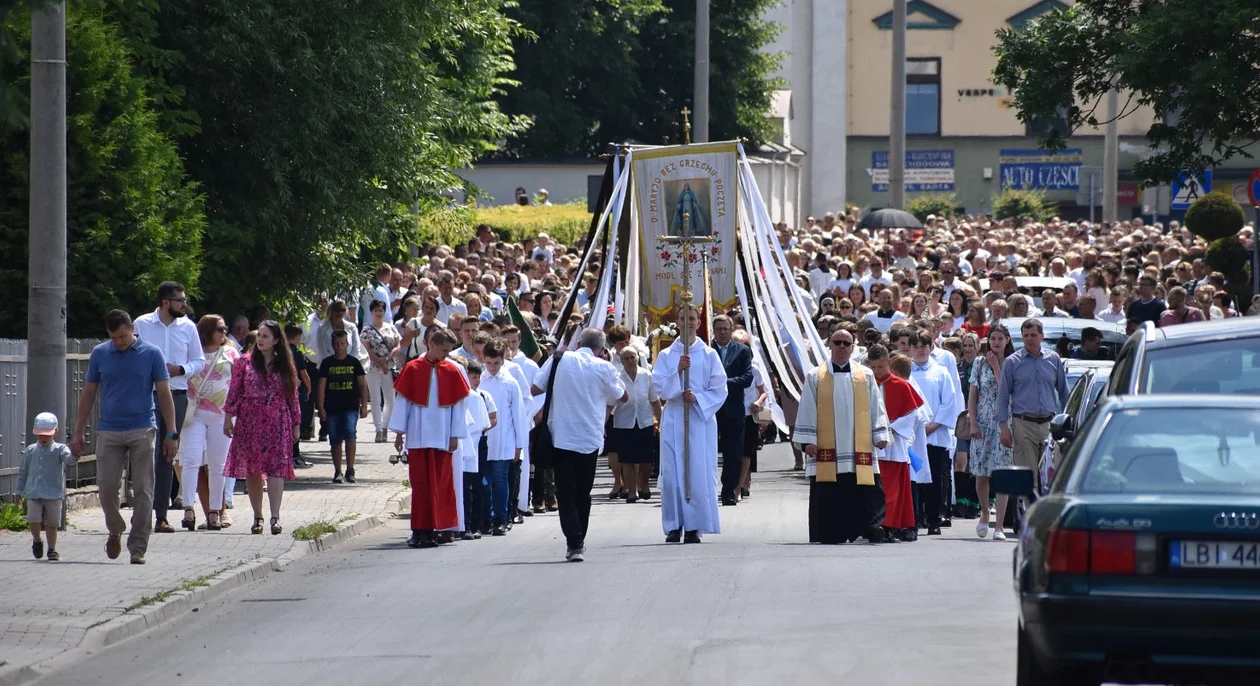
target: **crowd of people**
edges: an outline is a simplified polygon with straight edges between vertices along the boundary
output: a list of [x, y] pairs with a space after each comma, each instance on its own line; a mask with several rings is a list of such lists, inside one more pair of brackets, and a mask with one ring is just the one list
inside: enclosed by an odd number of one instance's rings
[[[770, 440], [791, 439], [794, 464], [810, 480], [810, 541], [901, 542], [937, 534], [956, 517], [977, 518], [976, 535], [1004, 539], [1005, 498], [992, 511], [989, 476], [1004, 465], [1036, 466], [1050, 418], [1066, 397], [1063, 358], [1105, 359], [1100, 328], [1121, 323], [1130, 331], [1148, 321], [1162, 326], [1260, 313], [1260, 305], [1234, 303], [1223, 276], [1207, 267], [1204, 243], [1177, 224], [994, 221], [929, 217], [923, 230], [867, 232], [853, 215], [825, 215], [798, 228], [775, 227], [789, 280], [831, 359], [817, 368], [792, 356], [805, 385], [798, 402], [766, 362], [764, 344], [743, 312], [678, 311], [675, 335], [654, 340], [599, 315], [591, 317], [604, 255], [540, 236], [506, 243], [486, 225], [462, 245], [427, 247], [420, 261], [380, 265], [369, 288], [344, 295], [321, 295], [309, 315], [281, 326], [265, 308], [229, 319], [209, 313], [193, 320], [183, 286], [169, 281], [158, 289], [156, 310], [137, 317], [115, 310], [105, 317], [110, 340], [93, 351], [71, 445], [76, 456], [84, 450], [84, 422], [98, 396], [97, 455], [110, 558], [118, 557], [126, 524], [117, 509], [124, 466], [132, 482], [131, 561], [143, 564], [150, 531], [173, 532], [166, 512], [182, 509], [184, 529], [229, 528], [235, 480], [245, 480], [256, 534], [264, 530], [263, 496], [269, 500], [270, 532], [279, 535], [284, 483], [309, 463], [300, 452], [301, 439], [330, 441], [335, 483], [354, 483], [358, 420], [371, 415], [376, 443], [393, 442], [414, 489], [410, 546], [424, 547], [505, 534], [534, 514], [558, 510], [569, 559], [582, 560], [597, 458], [606, 453], [615, 485], [606, 497], [632, 503], [659, 497], [666, 541], [698, 543], [704, 534], [720, 532], [719, 509], [750, 497], [759, 446]], [[1075, 341], [1044, 341], [1043, 321], [1054, 316], [1099, 321]], [[1058, 277], [1062, 286], [1027, 292], [1019, 277]], [[706, 317], [708, 337], [684, 343]], [[781, 406], [784, 428], [771, 422], [773, 406]], [[1026, 317], [1013, 332], [1004, 321]]]

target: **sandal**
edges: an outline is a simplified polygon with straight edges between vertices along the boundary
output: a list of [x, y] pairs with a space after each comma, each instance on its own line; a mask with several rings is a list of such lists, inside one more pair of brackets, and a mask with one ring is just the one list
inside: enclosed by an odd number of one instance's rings
[[208, 530], [221, 530], [221, 525], [219, 519], [219, 513], [215, 512], [211, 512], [206, 515], [207, 520], [204, 526]]
[[225, 529], [229, 528], [232, 524], [231, 515], [224, 509], [219, 516], [218, 522], [221, 529]]
[[279, 523], [279, 519], [276, 517], [272, 517], [270, 520], [270, 530], [272, 535], [277, 535], [281, 534], [283, 530]]
[[254, 523], [250, 530], [251, 534], [258, 535], [262, 533], [263, 529], [263, 518], [256, 517], [254, 520]]
[[191, 508], [186, 508], [184, 511], [184, 516], [181, 523], [182, 527], [190, 531], [196, 531], [196, 520], [195, 511]]

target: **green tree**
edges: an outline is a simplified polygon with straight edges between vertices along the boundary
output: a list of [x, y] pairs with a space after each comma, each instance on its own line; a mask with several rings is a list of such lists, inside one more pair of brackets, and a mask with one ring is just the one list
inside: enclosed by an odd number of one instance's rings
[[[157, 284], [172, 278], [195, 288], [200, 268], [200, 244], [204, 221], [202, 198], [194, 184], [187, 182], [175, 144], [161, 132], [156, 114], [146, 92], [147, 81], [133, 73], [128, 45], [95, 7], [77, 3], [70, 6], [67, 18], [67, 63], [68, 290], [67, 327], [71, 336], [99, 336], [103, 312], [116, 306], [137, 313], [151, 309]], [[0, 159], [0, 253], [6, 256], [0, 271], [0, 298], [6, 303], [0, 321], [0, 336], [25, 336], [29, 212], [29, 129], [23, 122], [12, 122], [0, 130], [4, 158]], [[3, 67], [2, 80], [21, 92], [29, 89], [29, 14], [19, 11], [9, 15], [5, 27], [21, 57]]]
[[991, 202], [993, 215], [997, 220], [1008, 219], [1031, 219], [1037, 221], [1044, 221], [1049, 219], [1054, 215], [1056, 208], [1054, 204], [1047, 202], [1044, 191], [1034, 190], [1005, 189], [1000, 193], [994, 195]]
[[[505, 155], [532, 158], [588, 157], [600, 152], [607, 142], [631, 140], [658, 144], [681, 119], [680, 109], [693, 106], [695, 0], [575, 0], [567, 3], [548, 0], [521, 0], [512, 15], [538, 37], [516, 39], [519, 87], [500, 99], [505, 110], [531, 117], [533, 129], [508, 144]], [[771, 104], [772, 92], [783, 85], [773, 76], [781, 57], [763, 52], [782, 28], [762, 16], [780, 0], [724, 0], [713, 3], [711, 14], [710, 139], [715, 140], [738, 138], [762, 141], [774, 136], [773, 126], [764, 116]]]
[[501, 113], [494, 101], [511, 82], [504, 76], [512, 70], [511, 40], [521, 29], [501, 13], [502, 0], [419, 0], [406, 3], [329, 0], [315, 3], [292, 0], [177, 0], [134, 2], [108, 0], [115, 14], [128, 27], [143, 67], [167, 95], [164, 125], [178, 129], [189, 174], [205, 187], [208, 221], [200, 309], [229, 313], [262, 301], [282, 311], [321, 290], [358, 288], [365, 281], [370, 261], [403, 257], [417, 225], [404, 209], [416, 198], [422, 215], [445, 204], [439, 193], [463, 184], [453, 173], [523, 128], [526, 122]]
[[[1147, 185], [1166, 183], [1184, 169], [1202, 171], [1246, 152], [1260, 132], [1260, 42], [1254, 39], [1260, 19], [1260, 6], [1253, 0], [1213, 0], [1209, 7], [1199, 2], [1156, 0], [1079, 0], [1072, 8], [1043, 16], [1023, 28], [999, 30], [993, 81], [1011, 90], [1021, 122], [1054, 119], [1065, 114], [1070, 130], [1101, 123], [1100, 105], [1114, 82], [1122, 92], [1120, 118], [1133, 115], [1145, 107], [1162, 114], [1145, 134], [1157, 153], [1136, 163], [1135, 172]], [[1051, 149], [1065, 145], [1062, 133], [1051, 130], [1040, 142]]]

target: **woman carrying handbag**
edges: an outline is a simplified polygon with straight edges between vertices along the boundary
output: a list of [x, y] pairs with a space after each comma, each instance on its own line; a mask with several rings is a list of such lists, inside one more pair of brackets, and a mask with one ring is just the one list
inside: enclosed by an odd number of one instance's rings
[[203, 349], [209, 362], [200, 372], [189, 379], [189, 387], [192, 397], [183, 420], [179, 453], [176, 460], [180, 474], [183, 501], [185, 505], [182, 526], [189, 531], [196, 530], [195, 505], [199, 482], [199, 472], [203, 465], [208, 469], [208, 491], [202, 494], [202, 507], [206, 514], [206, 530], [220, 530], [227, 515], [224, 505], [225, 478], [224, 471], [230, 440], [222, 431], [224, 416], [223, 408], [227, 398], [233, 367], [240, 355], [226, 342], [228, 329], [223, 319], [217, 315], [210, 314], [202, 316], [197, 325]]

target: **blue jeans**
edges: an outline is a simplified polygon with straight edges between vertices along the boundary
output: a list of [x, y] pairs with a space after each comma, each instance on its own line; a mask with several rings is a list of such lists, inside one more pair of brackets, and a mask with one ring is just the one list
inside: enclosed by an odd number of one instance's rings
[[485, 475], [490, 484], [491, 494], [490, 504], [491, 508], [491, 520], [494, 525], [505, 525], [509, 520], [508, 516], [509, 494], [509, 482], [508, 477], [512, 460], [488, 460], [487, 465], [488, 471]]

